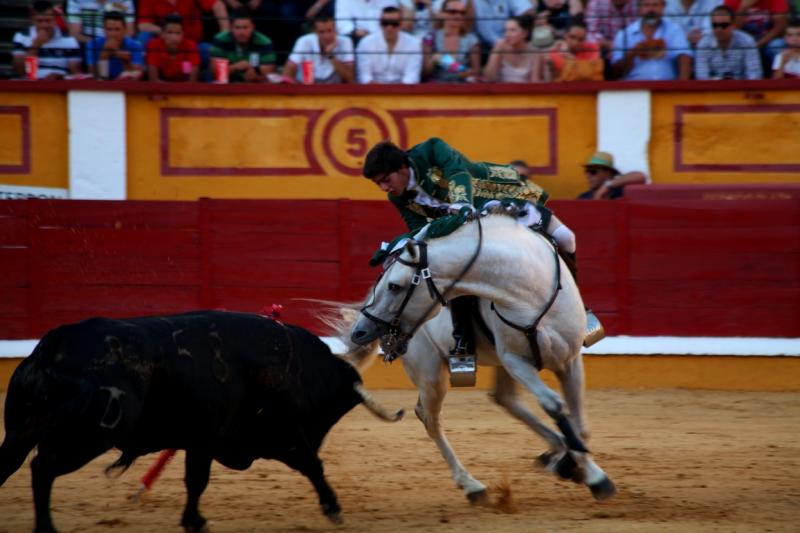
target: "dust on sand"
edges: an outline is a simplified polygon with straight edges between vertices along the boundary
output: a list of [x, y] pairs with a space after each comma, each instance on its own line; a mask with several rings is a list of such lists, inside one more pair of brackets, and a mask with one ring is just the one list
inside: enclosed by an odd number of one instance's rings
[[[587, 402], [594, 457], [616, 483], [620, 493], [608, 502], [594, 502], [588, 489], [535, 469], [534, 460], [546, 448], [541, 440], [491, 402], [482, 391], [452, 391], [445, 404], [444, 429], [461, 460], [474, 476], [492, 488], [489, 507], [469, 505], [460, 490], [454, 487], [445, 463], [413, 415], [396, 424], [383, 423], [358, 407], [333, 428], [322, 450], [327, 478], [337, 492], [344, 511], [344, 526], [332, 526], [319, 512], [316, 496], [306, 478], [274, 461], [257, 461], [251, 469], [239, 473], [214, 464], [211, 481], [200, 504], [213, 532], [358, 532], [395, 533], [401, 531], [427, 532], [636, 531], [800, 531], [800, 394], [671, 390], [655, 391], [588, 391]], [[119, 479], [109, 480], [102, 471], [118, 454], [107, 453], [80, 470], [55, 481], [52, 506], [55, 523], [63, 532], [136, 531], [181, 531], [178, 525], [185, 501], [181, 451], [140, 504], [128, 500], [156, 455], [144, 457]], [[0, 533], [31, 531], [33, 520], [29, 468], [25, 465], [0, 488]], [[414, 391], [376, 391], [376, 398], [389, 407], [412, 407], [417, 399]]]

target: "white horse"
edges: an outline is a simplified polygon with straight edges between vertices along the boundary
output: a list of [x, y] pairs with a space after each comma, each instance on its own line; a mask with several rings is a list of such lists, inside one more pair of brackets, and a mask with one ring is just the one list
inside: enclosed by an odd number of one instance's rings
[[[578, 434], [589, 437], [583, 408], [584, 374], [580, 350], [584, 338], [585, 316], [583, 303], [574, 281], [548, 241], [507, 215], [493, 214], [466, 224], [449, 235], [424, 242], [425, 228], [397, 252], [377, 282], [360, 315], [341, 307], [343, 321], [329, 324], [336, 326], [349, 350], [344, 356], [363, 368], [377, 352], [379, 338], [389, 356], [400, 356], [407, 374], [420, 391], [415, 411], [449, 466], [455, 482], [472, 502], [486, 498], [486, 486], [474, 478], [460, 462], [441, 427], [440, 412], [448, 387], [447, 354], [453, 343], [451, 318], [448, 308], [441, 309], [442, 292], [446, 298], [468, 295], [479, 296], [479, 314], [494, 339], [494, 344], [476, 327], [478, 365], [496, 367], [495, 401], [541, 436], [551, 448], [539, 457], [539, 464], [562, 477], [586, 484], [599, 501], [617, 493], [613, 482], [593, 460]], [[554, 419], [560, 431], [549, 429], [517, 396], [517, 382], [533, 393], [546, 413]], [[567, 402], [541, 380], [535, 363], [556, 373]], [[519, 328], [534, 323], [533, 343]], [[428, 290], [413, 288], [428, 283]]]

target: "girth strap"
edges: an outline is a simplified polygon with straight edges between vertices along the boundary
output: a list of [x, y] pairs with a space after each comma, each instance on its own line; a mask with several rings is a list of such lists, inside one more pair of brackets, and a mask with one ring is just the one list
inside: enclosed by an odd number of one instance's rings
[[526, 327], [515, 324], [504, 317], [496, 308], [494, 302], [491, 303], [491, 309], [495, 312], [502, 322], [512, 328], [524, 333], [529, 343], [533, 358], [534, 365], [537, 370], [541, 370], [543, 365], [540, 350], [537, 339], [538, 333], [538, 325], [544, 316], [552, 306], [561, 288], [560, 279], [560, 264], [557, 244], [546, 234], [541, 235], [547, 237], [553, 247], [555, 264], [555, 278], [554, 282], [555, 288], [545, 306], [533, 323]]

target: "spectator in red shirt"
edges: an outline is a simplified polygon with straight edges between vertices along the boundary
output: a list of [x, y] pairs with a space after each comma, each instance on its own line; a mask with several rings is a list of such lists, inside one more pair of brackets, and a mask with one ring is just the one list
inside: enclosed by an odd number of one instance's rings
[[738, 16], [734, 19], [736, 26], [752, 36], [760, 50], [768, 72], [768, 67], [772, 65], [775, 55], [785, 46], [785, 42], [782, 38], [788, 24], [789, 8], [787, 0], [724, 0], [724, 4], [734, 10]]
[[185, 37], [197, 43], [203, 41], [203, 26], [201, 18], [205, 12], [212, 12], [218, 21], [220, 32], [229, 30], [228, 14], [224, 3], [220, 0], [140, 0], [137, 22], [138, 32], [150, 34], [143, 39], [148, 40], [161, 32], [164, 19], [167, 15], [178, 14], [183, 18]]
[[604, 63], [600, 55], [600, 48], [597, 43], [589, 41], [587, 26], [579, 19], [569, 24], [563, 41], [557, 41], [548, 55], [545, 56], [545, 61], [550, 70], [550, 79], [556, 81], [563, 81], [602, 80]]
[[161, 36], [148, 41], [146, 59], [149, 81], [168, 81], [172, 82], [197, 81], [200, 62], [200, 56], [197, 45], [192, 41], [185, 38], [180, 15], [170, 15], [163, 19]]

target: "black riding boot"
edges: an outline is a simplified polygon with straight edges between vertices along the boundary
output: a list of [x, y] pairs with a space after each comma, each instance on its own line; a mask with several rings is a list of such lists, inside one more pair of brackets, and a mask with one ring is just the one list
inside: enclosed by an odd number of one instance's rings
[[[590, 309], [586, 308], [586, 331], [583, 344], [587, 347], [594, 344], [605, 337], [605, 332], [601, 323], [594, 313]], [[568, 253], [559, 249], [559, 254], [570, 272], [576, 284], [578, 283], [577, 272], [577, 261], [576, 252]]]
[[454, 348], [450, 351], [450, 355], [475, 355], [475, 343], [474, 334], [471, 324], [471, 313], [477, 299], [475, 296], [462, 296], [453, 299], [450, 303], [450, 308], [453, 325], [453, 335], [455, 342]]

